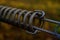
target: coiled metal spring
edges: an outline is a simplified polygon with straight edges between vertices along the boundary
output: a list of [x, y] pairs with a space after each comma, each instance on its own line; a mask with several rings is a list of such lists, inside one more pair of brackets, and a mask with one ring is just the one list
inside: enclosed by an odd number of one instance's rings
[[[26, 32], [30, 33], [31, 34], [35, 34], [39, 31], [37, 30], [43, 31], [56, 36], [58, 38], [60, 38], [60, 34], [57, 34], [57, 33], [46, 30], [42, 29], [44, 22], [45, 21], [52, 22], [53, 23], [60, 24], [60, 22], [48, 19], [44, 18], [45, 13], [44, 12], [44, 11], [39, 10], [29, 11], [15, 8], [5, 6], [4, 8], [4, 6], [0, 6], [0, 21], [2, 21], [16, 26], [20, 26], [22, 28], [26, 30]], [[39, 24], [40, 28], [39, 28], [33, 24], [33, 22], [36, 17], [39, 21]]]

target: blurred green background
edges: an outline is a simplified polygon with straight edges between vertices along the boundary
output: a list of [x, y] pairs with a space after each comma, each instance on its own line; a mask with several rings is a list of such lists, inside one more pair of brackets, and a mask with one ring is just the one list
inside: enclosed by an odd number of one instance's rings
[[[20, 8], [20, 9], [33, 10], [41, 10], [45, 11], [46, 15], [45, 14], [46, 18], [48, 18], [53, 19], [59, 21], [60, 21], [60, 0], [0, 0], [0, 5], [8, 6], [13, 7]], [[14, 27], [11, 25], [4, 23], [0, 22], [0, 40], [5, 40], [3, 39], [10, 40], [59, 40], [53, 36], [43, 32], [41, 32], [35, 35], [28, 34], [24, 31], [19, 29], [19, 28]], [[46, 29], [53, 30], [54, 29], [56, 25], [51, 23], [45, 22], [45, 26], [44, 24], [45, 28]], [[58, 32], [60, 31], [59, 29]]]

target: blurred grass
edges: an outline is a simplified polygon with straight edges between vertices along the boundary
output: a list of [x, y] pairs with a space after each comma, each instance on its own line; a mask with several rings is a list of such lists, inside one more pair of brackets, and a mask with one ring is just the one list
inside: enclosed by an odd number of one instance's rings
[[[45, 11], [46, 15], [46, 17], [52, 19], [60, 21], [60, 1], [58, 0], [0, 0], [0, 5], [2, 5], [14, 7], [28, 10], [38, 10], [36, 9], [41, 10]], [[27, 34], [23, 31], [19, 30], [19, 28], [15, 28], [17, 27], [14, 28], [12, 25], [6, 24], [1, 22], [1, 24], [0, 22], [1, 27], [0, 31], [1, 35], [0, 39], [2, 40], [7, 39], [5, 40], [54, 40], [52, 39], [57, 40], [57, 39], [51, 38], [54, 36], [48, 35], [45, 33], [44, 32], [36, 34], [37, 35], [31, 35]], [[52, 25], [51, 23], [47, 23], [47, 21], [44, 26], [45, 26], [45, 29], [53, 30], [55, 25], [54, 24]], [[46, 36], [47, 36], [47, 37], [46, 38]], [[3, 39], [3, 38], [4, 38], [4, 39]]]

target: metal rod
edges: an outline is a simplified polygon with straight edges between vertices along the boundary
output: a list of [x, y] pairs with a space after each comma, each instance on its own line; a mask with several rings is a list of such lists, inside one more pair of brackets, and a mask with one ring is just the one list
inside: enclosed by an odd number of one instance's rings
[[45, 18], [44, 17], [44, 21], [50, 22], [56, 24], [60, 24], [60, 22], [58, 21], [53, 20]]
[[56, 33], [57, 32], [53, 32], [40, 28], [39, 28], [35, 26], [33, 26], [34, 28], [40, 31], [41, 31], [51, 34], [55, 36], [59, 39], [60, 39], [60, 34]]

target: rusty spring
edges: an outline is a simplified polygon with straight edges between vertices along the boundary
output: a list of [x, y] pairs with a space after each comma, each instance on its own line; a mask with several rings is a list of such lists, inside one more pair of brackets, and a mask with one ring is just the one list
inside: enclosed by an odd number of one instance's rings
[[[48, 19], [45, 18], [44, 15], [45, 17], [45, 12], [40, 10], [29, 11], [15, 8], [4, 6], [0, 6], [0, 21], [5, 22], [9, 24], [11, 24], [15, 26], [19, 26], [19, 27], [24, 29], [25, 31], [26, 29], [26, 32], [31, 34], [35, 34], [39, 31], [41, 31], [46, 32], [55, 36], [59, 39], [60, 39], [60, 34], [57, 34], [59, 33], [49, 31], [42, 28], [44, 24], [44, 20], [45, 21], [51, 22], [56, 24], [60, 24], [60, 22]], [[39, 21], [39, 25], [40, 27], [35, 26], [33, 23], [33, 22], [36, 17]], [[23, 18], [22, 19], [22, 17], [23, 17]], [[55, 31], [56, 31], [56, 30], [55, 29]]]

